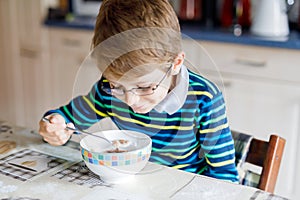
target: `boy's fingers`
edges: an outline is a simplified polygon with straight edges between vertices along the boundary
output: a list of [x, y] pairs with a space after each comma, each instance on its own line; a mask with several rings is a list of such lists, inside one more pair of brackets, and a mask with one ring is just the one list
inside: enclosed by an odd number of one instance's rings
[[42, 120], [43, 125], [41, 126], [44, 126], [44, 131], [50, 133], [52, 132], [64, 130], [66, 127], [65, 120], [61, 115], [57, 114], [52, 114], [54, 115], [49, 115], [45, 117], [50, 120], [48, 121], [50, 122], [43, 122]]
[[68, 141], [72, 133], [71, 131], [70, 133], [67, 131], [58, 131], [60, 132], [55, 132], [51, 134], [47, 134], [43, 137], [45, 141], [52, 145], [62, 145]]
[[45, 130], [46, 132], [50, 133], [59, 131], [63, 131], [66, 127], [66, 124], [62, 123], [58, 123], [54, 124], [50, 123], [46, 125]]
[[66, 126], [68, 126], [72, 128], [74, 128], [74, 124], [70, 123], [66, 124], [65, 120], [62, 115], [56, 114], [52, 114], [45, 117], [50, 120], [47, 122], [41, 120], [40, 124], [40, 128], [39, 132], [41, 136], [42, 135], [44, 140], [50, 144], [53, 145], [57, 146], [65, 144], [69, 139], [74, 131], [66, 130]]
[[[67, 130], [68, 135], [69, 137], [75, 132], [73, 130]], [[75, 129], [75, 127], [73, 123], [68, 123], [67, 126], [71, 128]]]
[[71, 128], [75, 129], [75, 127], [73, 123], [68, 123], [67, 126]]
[[53, 114], [55, 115], [50, 115], [49, 118], [50, 122], [53, 123], [65, 123], [65, 120], [61, 115], [57, 114]]

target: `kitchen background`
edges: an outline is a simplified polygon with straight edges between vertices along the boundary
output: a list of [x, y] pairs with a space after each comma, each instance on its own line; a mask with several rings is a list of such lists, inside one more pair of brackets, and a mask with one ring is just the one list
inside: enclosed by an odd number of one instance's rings
[[[277, 0], [170, 0], [179, 17], [184, 37], [183, 46], [187, 56], [187, 64], [194, 66], [204, 75], [215, 81], [223, 91], [227, 102], [228, 117], [232, 129], [238, 130], [266, 140], [271, 133], [276, 133], [287, 139], [284, 156], [275, 192], [280, 195], [293, 199], [300, 199], [300, 173], [298, 169], [300, 165], [300, 86], [300, 19], [299, 15], [300, 5], [299, 0], [291, 1]], [[95, 18], [95, 4], [100, 7], [100, 1], [72, 0], [0, 0], [0, 120], [6, 120], [21, 126], [31, 127], [37, 129], [39, 120], [45, 111], [68, 102], [73, 95], [73, 88], [81, 64], [89, 53]], [[92, 81], [98, 77], [93, 74], [88, 82], [80, 82], [82, 88], [88, 89]]]

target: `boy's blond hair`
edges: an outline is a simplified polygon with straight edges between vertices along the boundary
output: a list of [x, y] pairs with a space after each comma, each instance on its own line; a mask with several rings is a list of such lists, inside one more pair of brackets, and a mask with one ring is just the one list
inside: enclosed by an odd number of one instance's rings
[[[181, 51], [181, 39], [180, 28], [177, 16], [172, 7], [167, 0], [104, 0], [101, 5], [97, 18], [92, 45], [94, 50], [92, 55], [96, 58], [102, 72], [109, 73], [113, 73], [117, 76], [121, 76], [128, 71], [145, 64], [162, 64], [171, 63]], [[148, 67], [137, 71], [145, 73], [145, 69], [154, 70]]]

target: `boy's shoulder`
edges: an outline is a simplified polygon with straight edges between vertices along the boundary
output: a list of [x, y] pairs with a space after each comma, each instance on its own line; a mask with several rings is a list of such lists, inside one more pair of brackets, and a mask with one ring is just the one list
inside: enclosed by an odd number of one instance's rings
[[209, 95], [208, 96], [212, 98], [215, 96], [220, 94], [221, 92], [217, 85], [213, 82], [204, 76], [194, 72], [190, 70], [188, 70], [189, 76], [189, 90], [190, 92], [194, 92], [196, 94], [201, 94], [205, 93]]

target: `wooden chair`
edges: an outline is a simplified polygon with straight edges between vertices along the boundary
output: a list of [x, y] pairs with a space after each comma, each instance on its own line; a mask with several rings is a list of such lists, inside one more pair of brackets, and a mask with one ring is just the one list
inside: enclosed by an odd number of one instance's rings
[[[257, 166], [262, 167], [262, 171], [259, 177], [260, 177], [258, 183], [257, 188], [272, 193], [274, 192], [275, 187], [283, 154], [285, 143], [285, 139], [276, 135], [272, 135], [269, 137], [269, 141], [265, 141], [252, 137], [250, 141], [250, 145], [248, 151], [245, 156], [245, 162], [247, 162]], [[233, 135], [236, 134], [242, 134], [232, 130]]]

